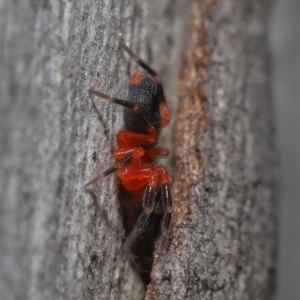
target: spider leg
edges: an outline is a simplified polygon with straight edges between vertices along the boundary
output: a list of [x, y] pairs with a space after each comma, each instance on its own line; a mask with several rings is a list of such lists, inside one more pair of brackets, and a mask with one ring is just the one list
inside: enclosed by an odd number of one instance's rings
[[[95, 90], [90, 89], [89, 92], [89, 96], [93, 103], [92, 96], [92, 95], [105, 99], [111, 102], [116, 104], [121, 105], [130, 109], [132, 109], [133, 112], [142, 116], [148, 124], [149, 128], [149, 132], [154, 131], [155, 131], [155, 128], [154, 127], [145, 116], [143, 113], [143, 109], [142, 108], [139, 104], [135, 104], [130, 102], [126, 100], [124, 100], [107, 95]], [[163, 113], [164, 115], [164, 111], [162, 111]]]
[[163, 167], [153, 167], [149, 180], [149, 183], [146, 188], [144, 193], [142, 202], [143, 210], [136, 223], [133, 230], [127, 239], [124, 245], [124, 249], [129, 249], [130, 245], [142, 234], [145, 229], [149, 227], [151, 223], [157, 214], [163, 214], [161, 225], [162, 229], [162, 234], [161, 243], [159, 247], [160, 251], [166, 247], [168, 236], [171, 228], [172, 212], [172, 200], [170, 184], [171, 184], [171, 178], [169, 172]]
[[127, 107], [133, 109], [137, 106], [136, 105], [132, 103], [125, 100], [124, 100], [117, 98], [109, 96], [98, 91], [97, 91], [90, 89], [89, 91], [89, 95], [91, 99], [92, 95], [102, 98], [114, 103]]
[[84, 187], [88, 187], [88, 186], [92, 185], [101, 180], [105, 177], [115, 172], [119, 169], [131, 163], [133, 159], [137, 159], [141, 157], [145, 154], [145, 152], [144, 148], [140, 147], [132, 147], [134, 148], [124, 149], [119, 149], [115, 151], [114, 155], [117, 162], [117, 164], [111, 167], [88, 182], [86, 183]]
[[156, 144], [158, 140], [158, 134], [156, 130], [153, 130], [149, 129], [149, 134], [142, 134], [131, 132], [126, 130], [122, 130], [118, 132], [117, 137], [117, 144], [118, 144], [120, 148], [135, 147], [137, 146], [135, 145], [144, 146], [148, 146]]
[[[141, 157], [145, 154], [145, 152], [144, 148], [140, 147], [134, 147], [130, 148], [120, 148], [118, 149], [114, 152], [114, 156], [117, 162], [118, 161], [122, 162], [128, 157], [132, 158], [131, 159], [131, 160], [140, 158]], [[129, 158], [128, 159], [129, 161]], [[124, 167], [124, 164], [123, 165]]]
[[162, 114], [163, 118], [162, 116], [161, 123], [161, 127], [164, 127], [169, 124], [170, 121], [172, 116], [170, 109], [166, 101], [162, 101], [161, 103], [160, 101], [160, 110]]
[[96, 183], [97, 182], [101, 180], [105, 177], [113, 173], [118, 170], [118, 166], [116, 165], [113, 166], [106, 170], [102, 173], [98, 175], [91, 180], [87, 182], [84, 186], [85, 188]]
[[168, 236], [169, 233], [171, 228], [172, 214], [172, 199], [170, 185], [171, 184], [165, 183], [161, 186], [162, 203], [162, 207], [164, 212], [162, 221], [161, 225], [162, 229], [162, 233], [161, 242], [159, 248], [161, 252], [166, 247]]
[[162, 158], [168, 157], [169, 153], [169, 150], [165, 148], [151, 148], [146, 150], [148, 154], [149, 154], [153, 157]]
[[142, 201], [143, 211], [136, 222], [133, 230], [127, 239], [124, 245], [124, 250], [128, 250], [133, 242], [143, 233], [144, 229], [148, 228], [152, 222], [154, 218], [154, 210], [157, 204], [157, 185], [158, 177], [156, 172], [152, 172], [152, 174], [150, 177], [150, 181], [145, 190]]
[[139, 65], [149, 73], [154, 79], [157, 84], [157, 81], [160, 82], [160, 79], [157, 73], [151, 68], [141, 59], [129, 48], [123, 43], [122, 42], [121, 46], [124, 51], [128, 53], [131, 58]]
[[117, 164], [111, 167], [95, 177], [84, 185], [85, 188], [96, 183], [97, 182], [101, 180], [105, 177], [117, 171], [118, 169], [127, 165], [134, 159], [139, 157], [144, 154], [144, 152], [143, 148], [135, 148], [136, 152], [134, 151], [133, 151], [129, 154], [126, 156], [120, 156], [120, 161], [117, 162]]

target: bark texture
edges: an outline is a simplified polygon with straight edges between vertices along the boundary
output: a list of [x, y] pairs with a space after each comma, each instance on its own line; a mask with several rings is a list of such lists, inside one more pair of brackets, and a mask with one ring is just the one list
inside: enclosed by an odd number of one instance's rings
[[114, 176], [107, 178], [86, 192], [83, 188], [83, 184], [113, 164], [112, 154], [115, 147], [115, 134], [123, 126], [122, 109], [100, 99], [95, 99], [99, 115], [95, 111], [88, 96], [88, 90], [92, 87], [117, 97], [126, 98], [130, 77], [137, 66], [121, 50], [119, 45], [122, 38], [126, 44], [153, 66], [166, 80], [176, 96], [173, 80], [179, 72], [182, 33], [189, 10], [184, 1], [63, 1], [59, 0], [45, 1], [1, 1], [1, 81], [1, 180], [1, 190], [0, 287], [2, 299], [141, 299], [145, 291], [122, 251], [123, 229], [118, 207], [117, 192]]
[[217, 2], [211, 1], [194, 1], [192, 11], [191, 38], [181, 76], [182, 84], [179, 93], [180, 101], [178, 114], [176, 151], [177, 173], [174, 189], [176, 202], [172, 242], [168, 254], [157, 258], [152, 273], [152, 280], [147, 291], [147, 299], [272, 299], [274, 293], [275, 255], [275, 218], [277, 174], [272, 118], [272, 108], [269, 90], [269, 52], [266, 34], [266, 23], [270, 4], [267, 0], [259, 2], [226, 0]]
[[177, 175], [174, 188], [175, 216], [171, 242], [168, 253], [157, 257], [146, 299], [271, 299], [274, 259], [274, 214], [276, 173], [272, 126], [272, 111], [268, 88], [268, 47], [266, 39], [267, 0], [258, 2], [225, 0], [215, 3], [194, 0], [190, 43], [185, 44], [186, 26], [190, 9], [185, 0], [167, 1], [25, 1], [0, 3], [1, 41], [1, 133], [1, 161], [0, 182], [1, 186], [0, 285], [2, 299], [143, 299], [144, 289], [121, 249], [123, 232], [118, 208], [116, 184], [113, 176], [99, 183], [88, 192], [83, 191], [83, 184], [102, 170], [111, 166], [116, 133], [122, 127], [122, 109], [102, 100], [97, 101], [98, 115], [88, 97], [88, 91], [91, 87], [121, 98], [126, 98], [129, 78], [136, 67], [119, 48], [121, 38], [160, 73], [166, 88], [166, 93], [172, 104], [175, 100], [176, 80], [182, 51], [187, 52], [181, 79], [179, 118], [177, 126]]

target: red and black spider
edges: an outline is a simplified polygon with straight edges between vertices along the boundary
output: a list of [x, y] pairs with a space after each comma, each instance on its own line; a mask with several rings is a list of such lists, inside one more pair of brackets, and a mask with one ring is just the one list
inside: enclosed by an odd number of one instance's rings
[[94, 95], [125, 107], [124, 114], [125, 129], [118, 132], [117, 137], [118, 148], [114, 153], [116, 164], [88, 182], [85, 187], [90, 186], [113, 172], [117, 172], [117, 175], [120, 180], [122, 185], [128, 192], [134, 196], [132, 201], [127, 203], [130, 209], [135, 210], [138, 208], [140, 213], [124, 245], [124, 249], [129, 249], [132, 245], [151, 224], [157, 218], [161, 219], [161, 235], [160, 250], [165, 248], [168, 236], [171, 226], [172, 212], [171, 179], [169, 171], [165, 168], [154, 163], [156, 158], [168, 156], [168, 150], [164, 148], [159, 148], [156, 146], [159, 138], [160, 130], [168, 124], [171, 118], [171, 114], [167, 103], [166, 102], [160, 77], [145, 63], [125, 45], [121, 44], [122, 49], [129, 54], [131, 58], [147, 72], [141, 71], [135, 72], [130, 81], [129, 92], [127, 100], [123, 100], [111, 97], [94, 90], [89, 91], [90, 96]]

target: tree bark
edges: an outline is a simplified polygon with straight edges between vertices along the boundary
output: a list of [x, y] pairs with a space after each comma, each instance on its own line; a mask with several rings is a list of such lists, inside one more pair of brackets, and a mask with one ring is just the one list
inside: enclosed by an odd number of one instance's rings
[[2, 299], [143, 299], [145, 291], [122, 248], [123, 230], [117, 198], [116, 182], [112, 175], [88, 191], [83, 190], [84, 183], [113, 164], [112, 153], [115, 147], [115, 137], [122, 124], [122, 109], [102, 100], [96, 101], [96, 110], [88, 96], [88, 90], [92, 87], [112, 96], [126, 98], [129, 78], [137, 67], [119, 48], [121, 39], [159, 72], [166, 87], [166, 93], [172, 105], [176, 98], [177, 76], [183, 51], [187, 53], [182, 73], [176, 147], [177, 174], [174, 186], [174, 215], [170, 246], [166, 254], [157, 256], [146, 295], [148, 299], [271, 299], [274, 264], [274, 217], [276, 173], [272, 126], [272, 111], [268, 87], [268, 45], [266, 39], [267, 0], [254, 4], [250, 1], [236, 2], [226, 0], [215, 3], [207, 1], [194, 1], [189, 44], [185, 42], [190, 9], [185, 0], [167, 1], [65, 1], [47, 1], [0, 2], [1, 42], [1, 145], [0, 149], [1, 159], [0, 182], [1, 186], [0, 285]]
[[181, 41], [188, 8], [183, 1], [90, 1], [6, 1], [1, 4], [1, 202], [1, 238], [0, 247], [1, 299], [140, 299], [144, 293], [144, 287], [138, 279], [122, 249], [123, 231], [117, 198], [117, 190], [114, 176], [109, 177], [87, 191], [82, 187], [86, 182], [113, 164], [113, 153], [116, 133], [123, 126], [122, 109], [101, 99], [95, 99], [99, 116], [96, 112], [88, 96], [88, 89], [93, 88], [117, 97], [126, 98], [130, 76], [137, 67], [120, 48], [121, 40], [152, 65], [166, 80], [176, 96], [173, 80], [177, 79], [183, 45]]
[[262, 1], [258, 3], [251, 1], [207, 1], [193, 1], [190, 35], [191, 38], [181, 76], [182, 82], [179, 94], [180, 100], [178, 115], [176, 152], [177, 172], [174, 188], [175, 196], [175, 211], [172, 241], [167, 255], [156, 259], [152, 273], [152, 281], [148, 288], [146, 299], [272, 299], [274, 294], [275, 254], [275, 214], [277, 181], [276, 154], [274, 145], [272, 105], [269, 90], [269, 53], [266, 30], [270, 1]]

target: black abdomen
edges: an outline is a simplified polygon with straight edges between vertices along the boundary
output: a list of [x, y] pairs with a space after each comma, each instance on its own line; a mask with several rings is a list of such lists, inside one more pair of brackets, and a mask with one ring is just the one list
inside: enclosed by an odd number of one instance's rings
[[160, 128], [160, 121], [161, 119], [159, 107], [159, 101], [157, 93], [157, 86], [154, 81], [153, 78], [144, 72], [138, 71], [133, 76], [130, 83], [129, 88], [129, 92], [128, 96], [127, 101], [141, 106], [143, 114], [138, 114], [131, 109], [124, 109], [124, 118], [125, 126], [126, 130], [137, 133], [144, 134], [148, 134], [149, 125], [145, 119], [146, 118], [150, 124], [152, 124], [159, 132]]

